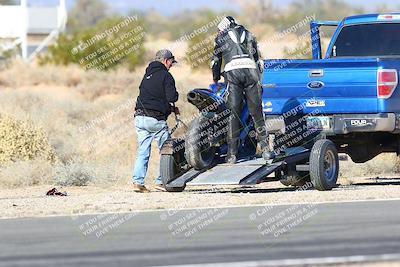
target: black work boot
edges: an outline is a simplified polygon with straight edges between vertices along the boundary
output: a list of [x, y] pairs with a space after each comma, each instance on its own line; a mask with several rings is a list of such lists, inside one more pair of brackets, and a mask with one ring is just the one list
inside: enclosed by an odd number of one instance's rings
[[233, 138], [235, 139], [231, 140], [230, 141], [228, 144], [228, 151], [226, 159], [226, 162], [230, 164], [236, 164], [237, 160], [238, 148], [238, 138]]
[[229, 155], [231, 156], [227, 156], [226, 159], [226, 163], [231, 164], [236, 164], [237, 162], [237, 157], [234, 155]]

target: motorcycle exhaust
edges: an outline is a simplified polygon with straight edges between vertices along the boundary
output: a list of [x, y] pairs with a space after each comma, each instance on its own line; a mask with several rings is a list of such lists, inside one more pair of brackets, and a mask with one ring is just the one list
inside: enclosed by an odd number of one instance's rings
[[192, 104], [198, 108], [200, 112], [214, 112], [219, 113], [227, 109], [225, 101], [221, 97], [217, 96], [208, 90], [206, 89], [194, 89], [187, 94], [187, 98], [188, 102]]

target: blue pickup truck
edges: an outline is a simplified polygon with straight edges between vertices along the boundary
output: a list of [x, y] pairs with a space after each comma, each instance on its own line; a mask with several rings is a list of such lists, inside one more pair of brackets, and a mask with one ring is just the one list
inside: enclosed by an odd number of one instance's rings
[[[333, 142], [339, 153], [347, 153], [355, 163], [363, 163], [384, 152], [400, 153], [400, 90], [398, 86], [398, 72], [400, 68], [400, 13], [398, 14], [373, 14], [348, 17], [339, 22], [331, 21], [313, 21], [310, 25], [312, 45], [312, 60], [302, 60], [283, 59], [277, 60], [265, 60], [265, 69], [262, 80], [263, 92], [263, 107], [268, 128], [276, 135], [275, 139], [283, 142], [275, 142], [275, 146], [284, 145], [295, 146], [311, 140], [307, 133], [319, 129], [319, 134]], [[322, 54], [320, 34], [324, 26], [337, 27], [324, 57]], [[292, 142], [287, 138], [294, 131]], [[296, 139], [300, 135], [302, 140]]]

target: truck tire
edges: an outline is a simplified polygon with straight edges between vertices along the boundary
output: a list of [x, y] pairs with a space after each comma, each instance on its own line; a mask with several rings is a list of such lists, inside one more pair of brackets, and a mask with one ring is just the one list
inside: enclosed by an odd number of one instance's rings
[[311, 151], [310, 160], [310, 175], [311, 181], [313, 185], [317, 190], [322, 191], [330, 190], [336, 186], [338, 175], [339, 166], [338, 153], [336, 148], [333, 142], [324, 138], [323, 140], [318, 140], [313, 146]]
[[185, 188], [185, 186], [181, 187], [172, 187], [168, 185], [169, 183], [175, 179], [179, 169], [174, 159], [173, 155], [167, 154], [162, 154], [160, 160], [160, 173], [162, 181], [164, 186], [168, 192], [182, 192]]
[[216, 148], [210, 144], [209, 140], [212, 133], [213, 126], [209, 124], [209, 118], [202, 116], [194, 119], [189, 125], [187, 131], [185, 143], [185, 157], [187, 161], [194, 169], [199, 170], [205, 169], [209, 167], [212, 163], [215, 156]]

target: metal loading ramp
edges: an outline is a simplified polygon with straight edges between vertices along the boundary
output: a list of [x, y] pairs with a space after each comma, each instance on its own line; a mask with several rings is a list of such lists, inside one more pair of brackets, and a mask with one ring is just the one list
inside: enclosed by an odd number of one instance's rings
[[[245, 185], [256, 184], [266, 180], [267, 176], [282, 169], [287, 164], [300, 161], [309, 157], [310, 152], [306, 149], [297, 147], [298, 148], [286, 150], [283, 157], [276, 159], [272, 162], [267, 162], [261, 158], [258, 158], [250, 160], [244, 160], [234, 164], [219, 164], [209, 169], [200, 171], [192, 169], [182, 175], [169, 183], [168, 185], [172, 187], [181, 187], [187, 185]], [[275, 179], [271, 177], [267, 179], [272, 181]]]
[[[215, 185], [222, 184], [231, 185], [229, 184], [235, 185], [239, 184], [245, 178], [257, 172], [265, 166], [265, 161], [262, 159], [256, 159], [254, 160], [240, 162], [236, 164], [224, 164], [218, 165], [213, 168], [201, 173], [193, 180], [187, 183], [187, 185]], [[270, 166], [268, 167], [272, 168], [275, 166]]]

